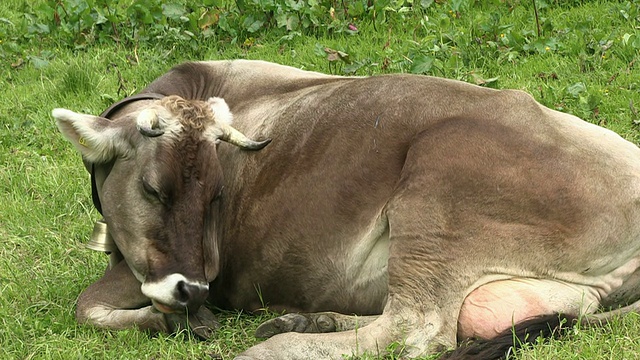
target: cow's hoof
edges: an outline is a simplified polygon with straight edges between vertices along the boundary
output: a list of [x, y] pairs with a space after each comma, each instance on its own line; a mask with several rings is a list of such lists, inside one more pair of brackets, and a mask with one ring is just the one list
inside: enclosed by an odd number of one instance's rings
[[269, 338], [277, 334], [289, 332], [306, 333], [323, 333], [336, 331], [335, 320], [326, 314], [295, 314], [287, 314], [274, 319], [269, 320], [260, 325], [254, 335], [259, 338]]
[[183, 314], [165, 314], [166, 319], [172, 332], [177, 332], [188, 328], [194, 336], [202, 340], [208, 340], [214, 337], [215, 332], [220, 326], [214, 315], [210, 310], [203, 306], [201, 306], [197, 313], [188, 315], [188, 317]]
[[211, 339], [214, 335], [216, 330], [220, 327], [220, 325], [215, 316], [210, 310], [202, 306], [196, 314], [190, 314], [188, 318], [189, 322], [189, 327], [194, 335], [203, 340]]

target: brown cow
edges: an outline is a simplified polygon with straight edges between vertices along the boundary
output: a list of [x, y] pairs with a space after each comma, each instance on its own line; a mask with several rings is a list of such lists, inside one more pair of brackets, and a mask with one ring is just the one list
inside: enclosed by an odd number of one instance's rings
[[102, 118], [59, 109], [52, 111], [61, 130], [94, 169], [97, 194], [109, 232], [124, 258], [79, 296], [76, 318], [81, 322], [114, 329], [134, 327], [167, 332], [188, 321], [196, 333], [216, 325], [203, 304], [252, 311], [263, 307], [293, 313], [266, 323], [259, 330], [259, 336], [274, 336], [239, 355], [243, 359], [341, 359], [343, 354], [378, 353], [394, 342], [402, 342], [405, 356], [414, 357], [451, 347], [464, 338], [493, 338], [510, 329], [513, 323], [541, 324], [563, 314], [595, 321], [608, 318], [612, 313], [589, 315], [604, 309], [625, 307], [613, 313], [635, 311], [640, 295], [640, 149], [612, 132], [543, 106], [521, 91], [487, 89], [457, 81], [410, 75], [363, 77], [330, 76], [265, 62], [240, 60], [187, 63], [173, 68], [139, 94], [115, 105]]

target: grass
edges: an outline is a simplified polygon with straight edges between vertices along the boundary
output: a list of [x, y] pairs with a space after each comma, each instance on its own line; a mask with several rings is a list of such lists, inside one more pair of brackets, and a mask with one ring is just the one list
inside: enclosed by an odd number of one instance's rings
[[[296, 36], [284, 41], [277, 31], [253, 34], [232, 44], [224, 36], [199, 43], [196, 48], [165, 42], [141, 43], [136, 49], [109, 42], [77, 48], [54, 36], [23, 38], [25, 18], [37, 4], [20, 0], [4, 0], [0, 5], [0, 17], [13, 23], [0, 22], [0, 180], [0, 359], [136, 358], [145, 359], [201, 359], [228, 358], [256, 342], [251, 331], [269, 315], [252, 316], [238, 313], [220, 313], [222, 326], [213, 342], [196, 342], [184, 334], [152, 337], [138, 331], [104, 331], [77, 325], [72, 315], [77, 295], [100, 276], [106, 265], [106, 257], [82, 248], [98, 215], [91, 205], [88, 176], [75, 152], [60, 136], [50, 116], [51, 108], [60, 107], [96, 114], [121, 97], [136, 92], [173, 65], [186, 60], [244, 58], [269, 60], [310, 70], [361, 75], [425, 70], [427, 74], [454, 78], [500, 88], [523, 88], [547, 106], [576, 114], [586, 120], [610, 128], [636, 144], [640, 143], [640, 132], [634, 121], [640, 121], [640, 49], [632, 41], [640, 36], [637, 1], [553, 1], [538, 10], [547, 30], [538, 38], [532, 8], [529, 1], [475, 2], [453, 11], [456, 0], [433, 6], [426, 13], [406, 13], [405, 19], [389, 18], [387, 22], [374, 24], [365, 19], [353, 20], [360, 31], [356, 34], [323, 32]], [[640, 359], [640, 317], [632, 314], [603, 329], [576, 330], [568, 340], [546, 342], [521, 353], [518, 359]], [[330, 63], [322, 50], [326, 47], [348, 53], [351, 63]]]

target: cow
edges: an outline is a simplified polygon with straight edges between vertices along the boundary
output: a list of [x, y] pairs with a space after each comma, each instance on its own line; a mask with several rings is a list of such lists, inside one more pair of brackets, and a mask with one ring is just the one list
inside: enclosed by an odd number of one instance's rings
[[[108, 329], [137, 328], [166, 333], [187, 325], [204, 337], [212, 336], [217, 321], [207, 306], [254, 311], [265, 308], [287, 313], [258, 327], [257, 336], [269, 338], [238, 355], [238, 359], [341, 359], [343, 355], [378, 354], [398, 342], [405, 357], [413, 358], [452, 348], [465, 339], [486, 339], [486, 345], [530, 329], [607, 322], [612, 316], [638, 310], [640, 295], [640, 149], [613, 132], [541, 105], [523, 91], [490, 89], [455, 80], [405, 74], [353, 77], [329, 75], [261, 61], [234, 60], [189, 62], [175, 66], [138, 93], [115, 104], [99, 117], [56, 108], [52, 113], [62, 133], [80, 153], [93, 175], [95, 196], [118, 256], [103, 276], [79, 295], [76, 310], [77, 321]], [[505, 356], [503, 347], [490, 356]]]

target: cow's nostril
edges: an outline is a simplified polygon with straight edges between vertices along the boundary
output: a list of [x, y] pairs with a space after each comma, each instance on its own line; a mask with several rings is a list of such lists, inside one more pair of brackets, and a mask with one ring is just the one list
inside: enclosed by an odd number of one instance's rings
[[188, 301], [191, 296], [191, 291], [188, 286], [184, 281], [180, 281], [177, 283], [178, 299], [179, 301], [184, 302], [188, 302]]
[[176, 286], [177, 292], [177, 299], [181, 302], [185, 304], [190, 308], [194, 307], [196, 308], [203, 304], [208, 294], [208, 287], [200, 284], [194, 284], [184, 281], [179, 281]]

